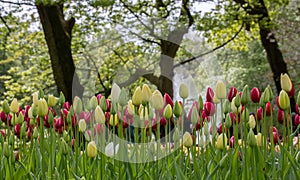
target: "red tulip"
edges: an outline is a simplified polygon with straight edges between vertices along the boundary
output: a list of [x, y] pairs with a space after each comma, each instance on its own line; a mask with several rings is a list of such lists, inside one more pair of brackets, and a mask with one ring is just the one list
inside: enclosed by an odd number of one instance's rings
[[251, 90], [250, 95], [251, 100], [255, 103], [258, 103], [260, 99], [260, 92], [258, 88], [256, 87], [255, 87]]
[[[230, 118], [232, 122], [232, 124], [235, 124], [236, 122], [236, 114], [232, 112], [229, 113], [230, 117]], [[238, 123], [240, 123], [240, 118], [238, 115]]]
[[300, 124], [300, 115], [298, 114], [296, 114], [294, 120], [294, 125], [297, 126]]
[[106, 102], [107, 108], [106, 112], [110, 112], [111, 107], [111, 103], [110, 103], [109, 99], [106, 99]]
[[20, 124], [16, 124], [14, 128], [14, 133], [17, 137], [21, 137], [20, 136], [21, 125]]
[[209, 115], [206, 114], [204, 108], [202, 111], [202, 121], [204, 122], [206, 118], [207, 123], [208, 122], [210, 122], [210, 118]]
[[212, 104], [213, 100], [214, 94], [213, 90], [209, 87], [207, 89], [206, 96], [206, 100], [207, 102], [211, 102]]
[[261, 106], [260, 108], [257, 109], [257, 119], [258, 121], [262, 120], [263, 116], [263, 112], [262, 114], [263, 110]]
[[0, 114], [0, 118], [2, 122], [6, 123], [7, 122], [6, 115], [4, 111], [1, 111]]
[[[219, 123], [217, 126], [217, 131], [220, 135], [222, 132], [223, 128], [222, 127], [222, 123]], [[229, 131], [228, 130], [227, 126], [226, 128], [225, 126], [225, 132]]]
[[231, 148], [235, 147], [234, 146], [234, 137], [233, 135], [230, 139], [230, 142], [229, 143]]
[[170, 97], [168, 93], [165, 93], [164, 96], [164, 105], [167, 106], [165, 105], [170, 104], [173, 109], [174, 106], [173, 101], [171, 97]]
[[202, 128], [204, 124], [204, 121], [201, 121], [200, 123], [200, 119], [199, 119], [196, 125], [196, 130], [198, 130]]
[[277, 128], [273, 126], [272, 128], [272, 132], [274, 132], [278, 133], [278, 132]]
[[30, 139], [31, 137], [31, 132], [29, 128], [27, 131], [27, 138]]
[[205, 102], [204, 105], [205, 114], [210, 115], [208, 116], [212, 116], [215, 112], [215, 108], [213, 103], [211, 102]]
[[69, 102], [65, 102], [63, 106], [65, 109], [70, 110], [70, 103]]
[[289, 97], [290, 97], [294, 96], [295, 91], [294, 84], [293, 82], [292, 84], [292, 88], [288, 93]]
[[235, 97], [237, 93], [237, 89], [235, 87], [231, 87], [228, 94], [228, 100], [231, 102], [234, 97]]
[[160, 125], [164, 126], [164, 124], [165, 126], [167, 122], [165, 118], [163, 116], [160, 120]]
[[278, 143], [278, 139], [277, 135], [278, 137], [278, 132], [273, 132], [273, 140], [274, 144], [277, 144]]
[[277, 116], [278, 121], [281, 125], [284, 121], [284, 111], [280, 109], [278, 109]]
[[271, 104], [269, 101], [266, 105], [266, 116], [270, 116], [273, 111], [273, 107], [271, 110]]

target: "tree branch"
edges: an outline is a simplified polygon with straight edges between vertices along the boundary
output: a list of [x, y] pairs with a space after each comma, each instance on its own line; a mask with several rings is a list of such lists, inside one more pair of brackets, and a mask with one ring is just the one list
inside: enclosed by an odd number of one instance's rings
[[228, 40], [219, 46], [216, 47], [208, 51], [197, 56], [195, 56], [191, 58], [178, 63], [179, 64], [175, 64], [174, 67], [175, 68], [181, 65], [183, 65], [190, 62], [195, 60], [200, 57], [202, 57], [215, 51], [223, 47], [229, 43], [230, 42], [234, 40], [242, 30], [244, 26], [244, 24], [242, 24], [239, 30], [235, 33], [233, 37], [232, 37]]
[[25, 5], [30, 6], [34, 6], [36, 5], [29, 3], [25, 2], [21, 2], [17, 1], [19, 2], [14, 2], [10, 1], [0, 0], [0, 2], [10, 4], [19, 5], [17, 6]]
[[5, 26], [8, 30], [8, 34], [7, 32], [8, 36], [10, 32], [11, 33], [12, 30], [11, 29], [8, 25], [4, 18], [1, 16], [0, 17], [1, 21], [3, 22]]

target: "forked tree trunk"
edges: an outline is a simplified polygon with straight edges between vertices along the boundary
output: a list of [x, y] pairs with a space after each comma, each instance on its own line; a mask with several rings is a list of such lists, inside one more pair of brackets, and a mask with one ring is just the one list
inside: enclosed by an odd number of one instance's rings
[[44, 34], [47, 44], [51, 60], [51, 63], [54, 76], [55, 84], [56, 82], [58, 92], [63, 92], [65, 96], [67, 101], [72, 102], [72, 100], [75, 95], [82, 96], [83, 91], [83, 87], [80, 85], [78, 77], [76, 73], [71, 51], [71, 36], [72, 29], [75, 23], [74, 17], [67, 21], [64, 19], [63, 10], [63, 5], [56, 4], [52, 5], [40, 4], [36, 4], [44, 32]]

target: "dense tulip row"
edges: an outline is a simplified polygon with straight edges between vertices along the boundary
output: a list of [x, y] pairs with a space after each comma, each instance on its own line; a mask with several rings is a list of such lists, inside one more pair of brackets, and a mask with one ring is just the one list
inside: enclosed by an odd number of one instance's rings
[[62, 178], [66, 179], [71, 178], [107, 179], [112, 178], [126, 179], [131, 178], [180, 178], [193, 177], [197, 179], [211, 178], [222, 179], [234, 178], [238, 179], [287, 178], [300, 179], [299, 166], [299, 142], [298, 135], [300, 120], [299, 108], [300, 100], [300, 92], [297, 97], [295, 112], [291, 113], [290, 97], [294, 96], [294, 85], [285, 73], [281, 78], [282, 91], [275, 99], [270, 85], [261, 92], [256, 86], [250, 90], [247, 84], [240, 93], [234, 86], [228, 90], [223, 82], [217, 82], [215, 91], [208, 86], [204, 102], [202, 97], [194, 101], [189, 111], [185, 112], [185, 101], [189, 95], [189, 90], [185, 84], [180, 85], [179, 94], [183, 101], [173, 101], [167, 93], [163, 95], [157, 90], [153, 91], [145, 84], [141, 87], [137, 87], [130, 100], [126, 89], [120, 89], [118, 85], [113, 84], [110, 99], [106, 98], [100, 94], [87, 100], [75, 97], [72, 105], [66, 101], [62, 93], [58, 99], [52, 95], [45, 96], [42, 91], [33, 94], [31, 106], [20, 107], [16, 98], [10, 103], [3, 101], [0, 114], [1, 124], [1, 158], [0, 177], [11, 179], [22, 177], [29, 179]]

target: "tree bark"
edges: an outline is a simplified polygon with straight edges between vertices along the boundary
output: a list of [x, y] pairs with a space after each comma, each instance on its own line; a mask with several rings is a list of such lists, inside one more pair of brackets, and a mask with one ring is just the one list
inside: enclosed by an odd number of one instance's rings
[[75, 23], [74, 17], [67, 21], [64, 19], [63, 10], [63, 5], [61, 4], [48, 5], [44, 4], [36, 4], [37, 8], [40, 18], [42, 25], [50, 56], [52, 69], [53, 71], [55, 83], [56, 83], [58, 92], [63, 92], [67, 101], [72, 102], [73, 96], [82, 96], [83, 91], [83, 87], [80, 85], [78, 77], [75, 71], [75, 67], [74, 62], [72, 57], [71, 46], [71, 32], [73, 27]]
[[[265, 5], [264, 0], [259, 0], [259, 3], [255, 3], [255, 6], [251, 6], [244, 0], [235, 0], [236, 3], [240, 4], [249, 15], [253, 15], [258, 17], [258, 22], [259, 26], [261, 43], [265, 50], [267, 55], [267, 59], [272, 71], [275, 84], [277, 92], [277, 94], [279, 94], [281, 90], [280, 77], [282, 73], [288, 73], [287, 66], [287, 65], [284, 60], [281, 50], [279, 48], [277, 40], [274, 34], [271, 29], [270, 24], [271, 26], [271, 20], [268, 11], [267, 7]], [[291, 108], [292, 112], [295, 112], [295, 100], [293, 95], [292, 97], [290, 97]]]

